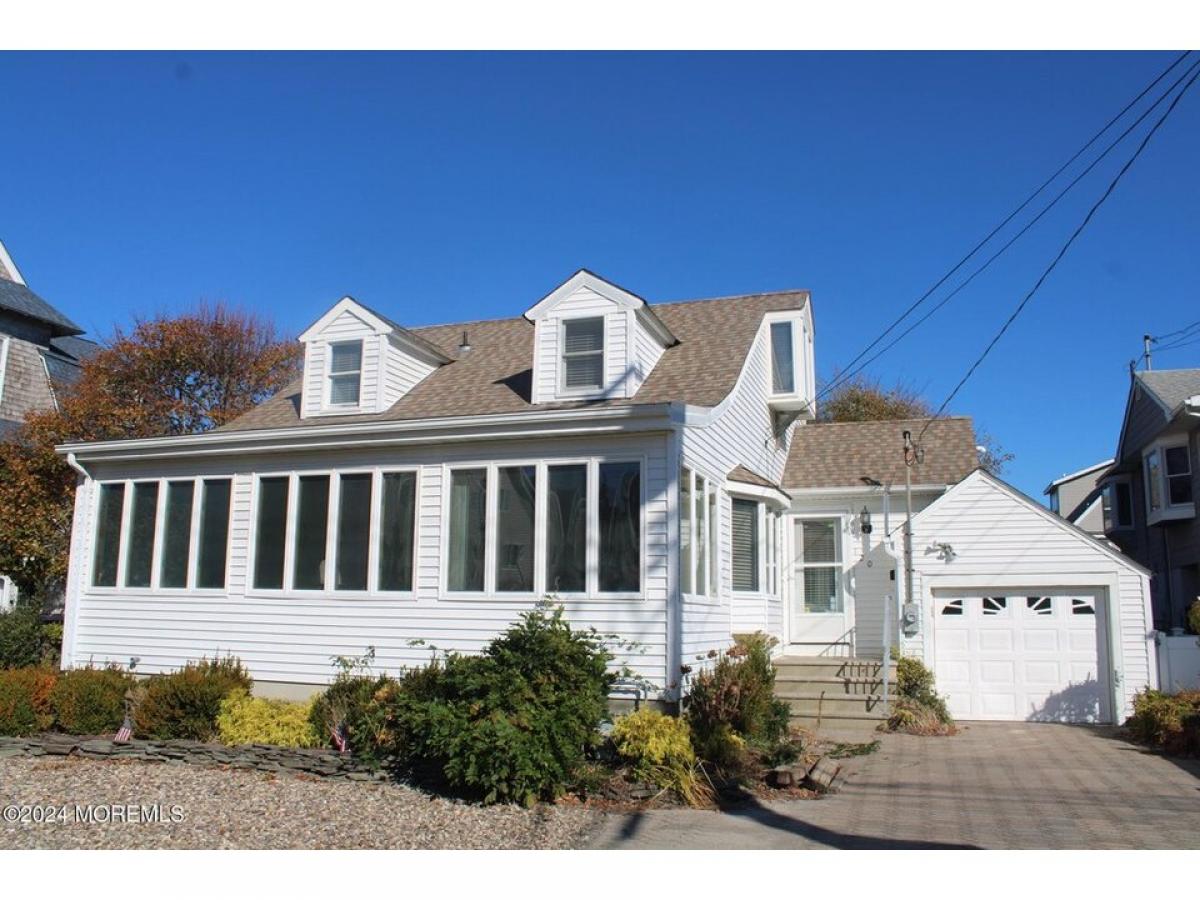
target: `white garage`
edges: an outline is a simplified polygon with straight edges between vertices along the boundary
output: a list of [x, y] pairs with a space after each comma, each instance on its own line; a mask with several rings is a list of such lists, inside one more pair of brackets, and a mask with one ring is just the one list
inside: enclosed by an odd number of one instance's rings
[[1130, 714], [1133, 694], [1156, 683], [1148, 572], [1109, 546], [1091, 537], [997, 478], [978, 469], [914, 517], [914, 594], [920, 617], [918, 634], [902, 639], [903, 652], [922, 657], [934, 671], [939, 692], [947, 696], [952, 715], [961, 720], [1057, 721], [1086, 723], [1121, 722]]
[[934, 595], [933, 617], [935, 661], [933, 667], [939, 690], [946, 695], [952, 716], [964, 720], [1023, 720], [1097, 723], [1112, 721], [1107, 681], [1106, 606], [1102, 592], [1060, 592], [1047, 588], [1022, 591], [938, 592]]

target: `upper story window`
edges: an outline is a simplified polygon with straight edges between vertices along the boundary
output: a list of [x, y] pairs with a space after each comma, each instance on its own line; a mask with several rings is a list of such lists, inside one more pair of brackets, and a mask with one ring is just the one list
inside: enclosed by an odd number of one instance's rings
[[328, 381], [329, 406], [356, 406], [360, 403], [363, 341], [358, 340], [329, 344], [330, 362]]
[[772, 322], [770, 329], [772, 364], [772, 392], [776, 394], [793, 394], [796, 390], [795, 353], [794, 342], [794, 327], [791, 321]]
[[1186, 441], [1178, 444], [1155, 444], [1143, 455], [1143, 466], [1148, 510], [1152, 522], [1162, 518], [1174, 518], [1190, 515], [1194, 513], [1190, 451]]
[[1109, 481], [1105, 486], [1102, 495], [1103, 527], [1106, 532], [1133, 527], [1132, 484], [1127, 480]]
[[602, 389], [604, 385], [604, 336], [605, 318], [602, 316], [564, 320], [562, 328], [562, 367], [561, 388], [565, 391], [585, 391]]

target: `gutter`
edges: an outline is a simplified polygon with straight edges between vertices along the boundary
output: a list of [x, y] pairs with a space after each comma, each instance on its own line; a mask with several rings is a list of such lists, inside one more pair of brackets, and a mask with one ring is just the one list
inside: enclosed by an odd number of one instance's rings
[[329, 424], [245, 431], [216, 431], [200, 434], [82, 443], [65, 443], [54, 448], [59, 455], [75, 459], [132, 460], [183, 456], [231, 454], [251, 451], [270, 452], [471, 441], [659, 431], [670, 431], [683, 417], [681, 405], [673, 403], [596, 408], [591, 407], [467, 417], [359, 422], [334, 425]]

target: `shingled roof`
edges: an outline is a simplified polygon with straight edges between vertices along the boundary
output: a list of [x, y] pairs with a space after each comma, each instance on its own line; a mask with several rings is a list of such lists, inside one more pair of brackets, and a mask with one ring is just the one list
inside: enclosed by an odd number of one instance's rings
[[[407, 329], [437, 347], [451, 362], [438, 368], [385, 412], [300, 420], [299, 409], [301, 382], [297, 381], [268, 401], [223, 427], [224, 431], [268, 429], [374, 421], [389, 421], [511, 413], [534, 410], [530, 400], [535, 325], [522, 317]], [[655, 304], [652, 309], [680, 342], [665, 350], [657, 364], [633, 398], [537, 404], [538, 410], [676, 402], [705, 407], [717, 406], [733, 388], [765, 313], [804, 308], [809, 296], [805, 290]], [[463, 354], [458, 347], [466, 330], [471, 349]]]
[[[795, 430], [782, 483], [785, 490], [810, 488], [864, 487], [866, 477], [885, 484], [904, 484], [903, 435], [905, 429], [919, 435], [926, 419], [860, 422], [805, 424]], [[972, 421], [968, 416], [938, 419], [929, 428], [922, 441], [925, 462], [912, 468], [912, 484], [955, 484], [979, 466]]]
[[1185, 400], [1200, 393], [1200, 369], [1185, 369], [1140, 371], [1134, 374], [1147, 390], [1155, 396], [1168, 410], [1175, 411]]
[[23, 284], [0, 277], [0, 310], [7, 310], [48, 324], [55, 336], [77, 335], [84, 333], [82, 329]]

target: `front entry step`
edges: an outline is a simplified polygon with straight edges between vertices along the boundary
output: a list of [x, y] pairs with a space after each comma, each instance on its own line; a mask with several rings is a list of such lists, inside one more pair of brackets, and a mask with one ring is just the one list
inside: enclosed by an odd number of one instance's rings
[[[789, 704], [791, 713], [790, 720], [793, 725], [817, 732], [822, 736], [840, 739], [870, 740], [875, 729], [886, 717], [883, 701], [884, 668], [882, 661], [842, 657], [784, 657], [774, 660], [776, 671], [775, 695]], [[892, 665], [888, 679], [894, 687], [895, 669]]]

